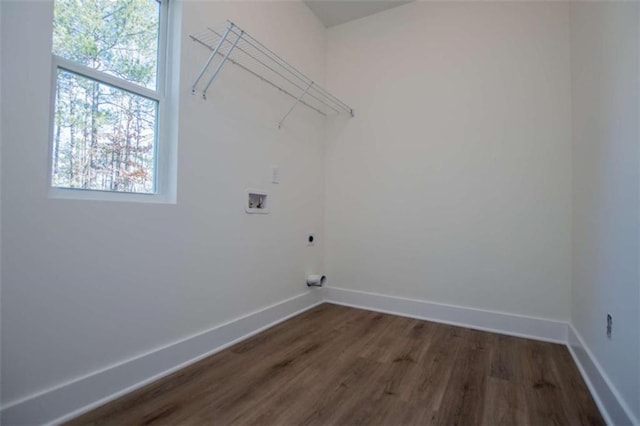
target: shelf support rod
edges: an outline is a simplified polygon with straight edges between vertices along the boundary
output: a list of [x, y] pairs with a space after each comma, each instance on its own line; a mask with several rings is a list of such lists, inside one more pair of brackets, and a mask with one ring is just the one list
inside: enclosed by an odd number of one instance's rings
[[206, 63], [201, 70], [192, 87], [192, 94], [196, 94], [196, 87], [200, 80], [211, 63], [215, 57], [223, 43], [226, 39], [228, 35], [231, 31], [234, 25], [233, 23], [230, 23], [226, 30], [224, 34], [220, 39], [216, 46], [212, 52]]
[[307, 93], [314, 83], [310, 82], [306, 88], [300, 95], [293, 104], [288, 111], [279, 122], [278, 125], [278, 129], [280, 129], [284, 121], [293, 110], [295, 107], [302, 99]]
[[[206, 99], [206, 93], [209, 87], [218, 74], [229, 57], [230, 54], [234, 49], [244, 33], [244, 31], [240, 31], [232, 45], [226, 53], [219, 64], [211, 77], [208, 82], [203, 91], [203, 99]], [[230, 31], [235, 24], [231, 23], [225, 35], [226, 36]]]

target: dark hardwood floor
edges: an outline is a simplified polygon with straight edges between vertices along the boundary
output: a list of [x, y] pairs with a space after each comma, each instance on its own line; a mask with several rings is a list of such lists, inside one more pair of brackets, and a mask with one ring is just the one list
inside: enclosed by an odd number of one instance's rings
[[264, 332], [73, 420], [69, 424], [143, 425], [158, 424], [349, 425], [353, 424], [380, 425], [556, 425], [605, 424], [566, 347], [558, 345], [328, 304], [323, 304]]

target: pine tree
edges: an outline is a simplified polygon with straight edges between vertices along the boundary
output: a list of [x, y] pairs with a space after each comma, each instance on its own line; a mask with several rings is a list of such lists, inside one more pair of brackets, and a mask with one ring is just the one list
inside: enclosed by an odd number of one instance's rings
[[[56, 100], [56, 113], [54, 125], [53, 180], [55, 186], [105, 190], [147, 192], [153, 191], [154, 177], [153, 171], [155, 148], [156, 102], [73, 73], [62, 70], [58, 73]], [[77, 63], [155, 90], [157, 76], [158, 4], [155, 0], [56, 0], [55, 8], [53, 48], [54, 54]]]

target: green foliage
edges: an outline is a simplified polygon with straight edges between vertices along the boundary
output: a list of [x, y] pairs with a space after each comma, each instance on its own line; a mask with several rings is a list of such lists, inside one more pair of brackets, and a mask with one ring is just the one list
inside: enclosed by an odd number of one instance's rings
[[[54, 132], [53, 168], [53, 186], [130, 192], [154, 192], [154, 175], [157, 102], [67, 71], [58, 70]], [[155, 89], [157, 77], [159, 6], [155, 0], [55, 0], [53, 54], [150, 89]]]
[[150, 88], [155, 88], [158, 41], [159, 7], [155, 0], [56, 0], [54, 12], [54, 24], [53, 53], [67, 59]]

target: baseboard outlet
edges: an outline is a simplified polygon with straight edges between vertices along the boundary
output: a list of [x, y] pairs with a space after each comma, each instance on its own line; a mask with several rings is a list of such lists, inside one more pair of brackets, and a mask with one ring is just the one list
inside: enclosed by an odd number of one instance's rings
[[629, 407], [625, 404], [619, 393], [584, 342], [582, 338], [572, 325], [569, 326], [567, 346], [583, 377], [607, 424], [612, 425], [640, 425], [639, 419], [635, 418]]
[[106, 403], [224, 349], [251, 336], [323, 303], [323, 291], [312, 290], [305, 293], [194, 335], [148, 353], [53, 388], [13, 403], [3, 408], [0, 413], [2, 424], [58, 424]]
[[327, 286], [325, 296], [327, 302], [337, 304], [392, 314], [481, 330], [551, 342], [566, 344], [568, 327], [566, 322], [529, 317], [497, 312], [442, 304], [419, 300], [345, 289]]

